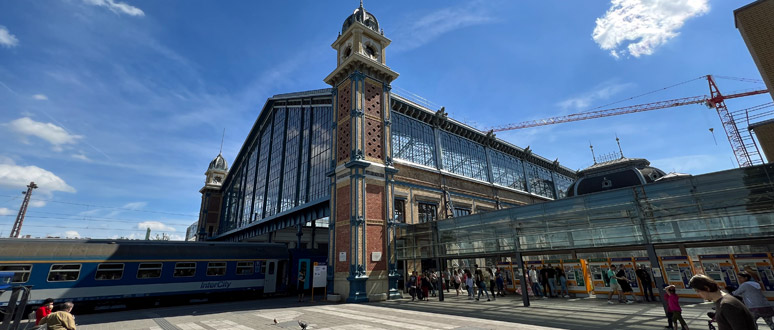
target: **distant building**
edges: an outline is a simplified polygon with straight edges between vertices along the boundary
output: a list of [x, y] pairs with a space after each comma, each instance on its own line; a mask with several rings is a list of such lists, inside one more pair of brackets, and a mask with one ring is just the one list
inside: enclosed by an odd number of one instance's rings
[[185, 241], [197, 241], [199, 232], [198, 227], [199, 223], [198, 221], [187, 227], [186, 232]]

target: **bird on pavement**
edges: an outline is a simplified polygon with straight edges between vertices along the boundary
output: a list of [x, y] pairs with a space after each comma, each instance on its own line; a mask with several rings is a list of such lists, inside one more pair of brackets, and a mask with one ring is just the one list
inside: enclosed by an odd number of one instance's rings
[[301, 328], [302, 330], [306, 330], [306, 329], [308, 325], [307, 323], [300, 320], [299, 319], [298, 324]]

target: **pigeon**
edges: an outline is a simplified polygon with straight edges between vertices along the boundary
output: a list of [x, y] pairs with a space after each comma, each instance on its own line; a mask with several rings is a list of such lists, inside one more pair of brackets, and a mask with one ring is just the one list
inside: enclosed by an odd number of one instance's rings
[[274, 324], [278, 324], [278, 322], [276, 318], [273, 320]]
[[306, 329], [308, 325], [307, 323], [300, 320], [299, 319], [298, 324], [301, 328], [302, 330], [306, 330]]

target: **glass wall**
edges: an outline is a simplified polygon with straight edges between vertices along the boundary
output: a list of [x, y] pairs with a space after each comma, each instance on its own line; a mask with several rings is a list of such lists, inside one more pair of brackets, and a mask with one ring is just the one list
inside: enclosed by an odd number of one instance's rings
[[[538, 252], [561, 249], [593, 249], [647, 244], [670, 244], [700, 241], [767, 239], [774, 236], [774, 177], [774, 164], [768, 164], [749, 168], [736, 169], [675, 180], [613, 190], [469, 216], [436, 221], [439, 257], [450, 257], [481, 254], [503, 254], [517, 251]], [[407, 251], [400, 254], [407, 255], [421, 246], [412, 246], [416, 239], [407, 239], [398, 246]], [[408, 226], [407, 233], [411, 233], [413, 224]]]
[[224, 205], [221, 224], [218, 230], [222, 233], [294, 208], [305, 203], [325, 198], [330, 195], [328, 178], [326, 174], [331, 165], [331, 136], [332, 108], [328, 103], [309, 107], [276, 107], [253, 141], [244, 158], [229, 175], [233, 177], [224, 188]]
[[396, 158], [405, 160], [424, 166], [436, 167], [436, 157], [435, 140], [432, 128], [430, 125], [397, 113], [392, 113], [392, 124], [391, 128], [393, 155]]
[[[470, 178], [493, 183], [497, 185], [531, 193], [551, 199], [562, 198], [566, 196], [566, 190], [575, 179], [497, 150], [492, 149], [475, 142], [454, 134], [434, 128], [428, 124], [393, 111], [392, 116], [391, 136], [394, 158], [416, 164], [445, 170], [449, 172]], [[442, 161], [438, 163], [437, 158], [435, 134], [439, 136]], [[491, 179], [487, 160], [487, 155], [491, 164]]]

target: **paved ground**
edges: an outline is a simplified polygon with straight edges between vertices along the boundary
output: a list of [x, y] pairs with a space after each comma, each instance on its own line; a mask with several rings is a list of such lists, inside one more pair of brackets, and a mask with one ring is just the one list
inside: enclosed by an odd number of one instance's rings
[[[316, 302], [299, 303], [293, 298], [276, 298], [224, 303], [204, 304], [75, 316], [79, 330], [206, 330], [299, 329], [298, 320], [307, 321], [309, 330], [338, 329], [342, 330], [413, 329], [525, 329], [533, 330], [554, 329], [663, 329], [666, 323], [660, 303], [644, 303], [608, 305], [605, 300], [593, 299], [558, 299], [534, 300], [531, 307], [523, 307], [520, 298], [512, 295], [492, 301], [469, 301], [464, 296], [456, 297], [453, 293], [443, 301], [413, 302], [408, 299], [362, 304], [335, 304]], [[707, 329], [707, 318], [705, 313], [710, 310], [711, 304], [683, 304], [683, 315], [691, 329]]]

